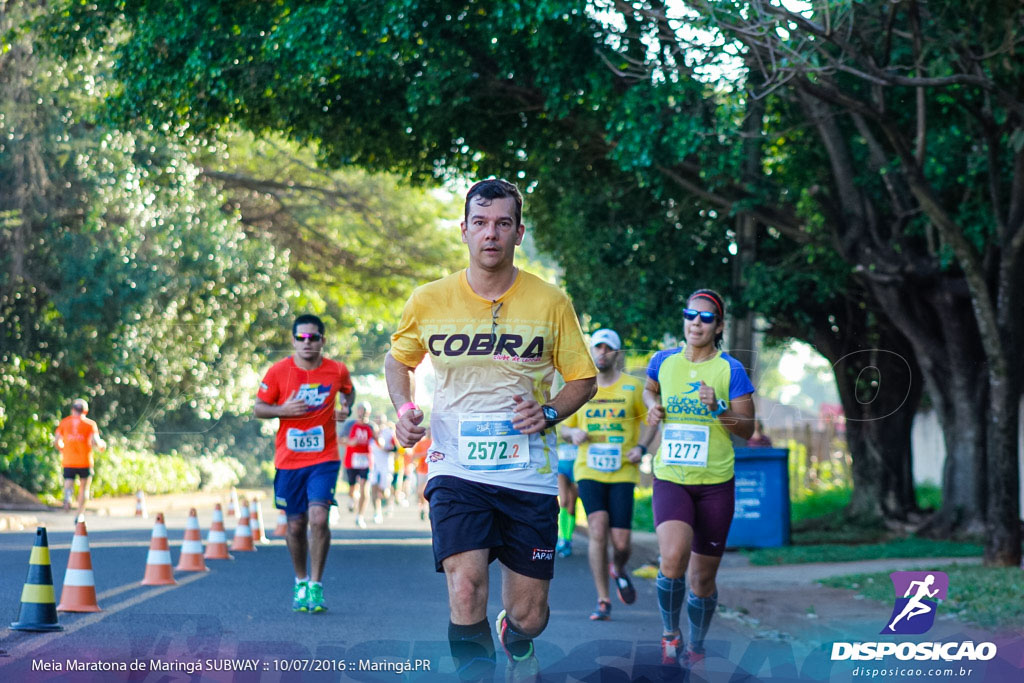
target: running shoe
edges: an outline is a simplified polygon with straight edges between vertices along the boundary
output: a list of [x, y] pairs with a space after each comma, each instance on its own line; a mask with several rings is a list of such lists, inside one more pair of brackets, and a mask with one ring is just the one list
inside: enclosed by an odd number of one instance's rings
[[355, 508], [355, 505], [354, 501], [350, 499], [348, 502], [348, 510], [349, 512], [353, 512]]
[[303, 581], [295, 584], [293, 594], [293, 611], [300, 612], [305, 612], [308, 608], [308, 582]]
[[383, 524], [384, 519], [381, 513], [377, 513], [374, 515], [373, 522], [376, 524]]
[[596, 621], [605, 621], [610, 619], [611, 607], [611, 602], [608, 600], [602, 599], [598, 601], [597, 607], [590, 616], [590, 619]]
[[662, 665], [678, 667], [680, 651], [682, 644], [681, 635], [677, 634], [673, 636], [663, 636], [661, 641], [662, 659]]
[[618, 574], [613, 564], [609, 564], [609, 570], [610, 574], [616, 586], [617, 593], [619, 598], [624, 604], [629, 605], [634, 603], [636, 599], [636, 591], [628, 573], [624, 569], [621, 575]]
[[308, 600], [308, 611], [311, 613], [317, 613], [325, 611], [327, 609], [324, 603], [322, 584], [309, 583]]
[[507, 647], [505, 642], [508, 626], [508, 621], [506, 617], [506, 610], [502, 609], [498, 615], [495, 624], [499, 637], [499, 641], [508, 659], [508, 663], [506, 667], [506, 682], [524, 683], [534, 681], [539, 681], [540, 666], [535, 654], [533, 643], [530, 643], [529, 651], [521, 657], [514, 656]]
[[699, 653], [687, 648], [683, 658], [683, 665], [687, 668], [692, 670], [699, 667], [704, 661], [705, 657], [705, 653]]
[[357, 515], [355, 521], [355, 525], [362, 529], [368, 528], [366, 522], [362, 515]]
[[558, 539], [556, 546], [556, 552], [559, 557], [564, 558], [571, 556], [572, 552], [572, 542], [564, 539]]

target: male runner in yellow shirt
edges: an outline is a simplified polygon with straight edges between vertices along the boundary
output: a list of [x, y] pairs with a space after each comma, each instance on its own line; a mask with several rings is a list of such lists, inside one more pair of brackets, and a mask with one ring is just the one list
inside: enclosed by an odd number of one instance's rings
[[[558, 512], [554, 426], [592, 397], [596, 372], [571, 303], [563, 292], [514, 266], [515, 247], [523, 240], [522, 198], [516, 186], [499, 179], [475, 184], [467, 194], [461, 236], [469, 251], [469, 268], [418, 288], [408, 300], [385, 363], [389, 392], [399, 417], [395, 430], [400, 446], [411, 447], [424, 436], [423, 413], [412, 403], [414, 369], [429, 353], [437, 378], [430, 423], [433, 441], [427, 457], [429, 468], [426, 496], [429, 500], [436, 570], [446, 574], [450, 601], [449, 642], [460, 677], [477, 680], [493, 674], [495, 650], [486, 614], [489, 561], [501, 560], [503, 609], [495, 622], [514, 680], [530, 680], [539, 673], [532, 640], [542, 632], [549, 618], [548, 587], [553, 574]], [[551, 382], [557, 370], [567, 382], [557, 396], [550, 396]]]
[[[619, 598], [625, 604], [633, 604], [637, 594], [625, 567], [630, 555], [634, 489], [639, 480], [638, 464], [646, 452], [650, 437], [642, 427], [646, 414], [641, 380], [621, 372], [619, 362], [622, 345], [619, 335], [611, 329], [600, 329], [591, 336], [591, 354], [598, 370], [597, 395], [559, 427], [562, 438], [578, 447], [574, 473], [580, 496], [587, 514], [589, 543], [588, 557], [598, 596], [598, 605], [590, 618], [596, 621], [610, 619], [609, 572], [614, 580]], [[613, 558], [610, 568], [608, 561], [609, 529], [613, 550]]]

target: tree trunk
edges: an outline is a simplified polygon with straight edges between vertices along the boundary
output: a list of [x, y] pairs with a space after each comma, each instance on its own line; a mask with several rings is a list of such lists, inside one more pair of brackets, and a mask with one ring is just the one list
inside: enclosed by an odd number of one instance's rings
[[[742, 174], [744, 183], [755, 184], [762, 170], [763, 120], [765, 109], [765, 99], [747, 96], [744, 127]], [[752, 215], [744, 212], [736, 216], [736, 238], [737, 254], [733, 260], [733, 287], [737, 300], [744, 299], [743, 293], [747, 286], [746, 275], [757, 259], [757, 243], [758, 223]], [[756, 350], [754, 346], [754, 310], [745, 309], [733, 316], [729, 327], [730, 333], [729, 346], [730, 352], [747, 370], [756, 387], [757, 377]], [[748, 86], [755, 89], [760, 87], [760, 74], [752, 61], [747, 64], [751, 80]]]
[[1019, 499], [1020, 483], [1018, 453], [1020, 394], [1010, 377], [998, 377], [993, 374], [990, 378], [991, 402], [986, 406], [988, 451], [989, 457], [987, 473], [987, 499], [984, 562], [989, 565], [1017, 567], [1021, 565], [1021, 532]]
[[941, 422], [946, 450], [942, 484], [943, 496], [942, 506], [921, 531], [933, 537], [946, 538], [958, 533], [979, 534], [984, 532], [986, 502], [986, 416], [988, 412], [988, 378], [979, 334], [967, 291], [961, 280], [950, 278], [928, 282], [901, 282], [900, 286], [873, 284], [872, 289], [879, 301], [894, 314], [890, 318], [909, 340]]
[[922, 391], [920, 373], [908, 341], [875, 313], [854, 304], [848, 305], [845, 316], [833, 316], [833, 324], [819, 325], [815, 342], [819, 350], [831, 361], [846, 420], [846, 432], [852, 460], [853, 494], [847, 512], [852, 516], [911, 522], [917, 509], [911, 463], [911, 429]]

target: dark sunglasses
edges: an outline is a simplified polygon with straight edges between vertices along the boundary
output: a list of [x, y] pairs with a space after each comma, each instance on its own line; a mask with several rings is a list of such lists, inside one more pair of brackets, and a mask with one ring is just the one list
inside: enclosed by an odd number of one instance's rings
[[294, 337], [295, 340], [300, 342], [305, 341], [318, 342], [323, 339], [323, 335], [316, 333], [307, 333], [303, 334], [295, 334]]
[[694, 309], [685, 308], [682, 312], [685, 319], [691, 321], [695, 319], [699, 316], [701, 322], [708, 324], [714, 323], [718, 315], [714, 312], [708, 311], [698, 311]]

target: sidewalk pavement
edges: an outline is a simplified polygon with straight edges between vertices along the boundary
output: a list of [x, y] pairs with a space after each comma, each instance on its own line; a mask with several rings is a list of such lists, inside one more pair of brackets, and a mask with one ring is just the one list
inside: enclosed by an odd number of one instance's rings
[[[952, 564], [980, 564], [982, 558], [895, 558], [847, 562], [830, 562], [764, 566], [752, 566], [747, 557], [738, 552], [729, 551], [723, 557], [717, 578], [719, 593], [718, 615], [739, 625], [753, 637], [814, 647], [826, 640], [841, 640], [844, 635], [853, 632], [878, 632], [892, 607], [845, 590], [825, 587], [817, 582], [822, 579], [852, 574], [932, 568]], [[659, 557], [656, 533], [651, 532], [633, 532], [632, 568], [648, 564], [657, 566]], [[965, 630], [980, 631], [946, 615], [940, 615], [939, 619], [951, 633]], [[575, 533], [587, 537], [586, 527], [578, 526]]]

